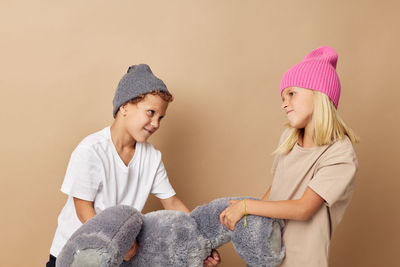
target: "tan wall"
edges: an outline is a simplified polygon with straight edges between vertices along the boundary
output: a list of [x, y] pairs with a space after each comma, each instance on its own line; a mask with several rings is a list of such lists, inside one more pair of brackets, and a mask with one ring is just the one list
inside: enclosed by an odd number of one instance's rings
[[[286, 119], [280, 109], [279, 84], [281, 76], [286, 69], [301, 60], [306, 53], [321, 45], [330, 45], [339, 52], [338, 71], [342, 81], [342, 96], [339, 109], [345, 119], [362, 138], [362, 143], [356, 146], [360, 164], [355, 194], [344, 219], [332, 241], [331, 266], [396, 266], [394, 259], [400, 246], [399, 181], [399, 89], [398, 85], [399, 39], [398, 1], [194, 1], [4, 1], [0, 1], [0, 108], [1, 219], [0, 266], [43, 266], [56, 228], [56, 218], [66, 198], [59, 190], [70, 154], [83, 137], [112, 123], [112, 98], [118, 81], [131, 64], [148, 63], [156, 74], [164, 80], [175, 96], [161, 129], [150, 141], [161, 150], [170, 178], [179, 195], [190, 208], [222, 196], [249, 195], [260, 197], [271, 183], [269, 172], [272, 161], [270, 154], [274, 149]], [[224, 266], [244, 266], [229, 244], [220, 249]], [[152, 197], [145, 210], [160, 208], [159, 203]]]

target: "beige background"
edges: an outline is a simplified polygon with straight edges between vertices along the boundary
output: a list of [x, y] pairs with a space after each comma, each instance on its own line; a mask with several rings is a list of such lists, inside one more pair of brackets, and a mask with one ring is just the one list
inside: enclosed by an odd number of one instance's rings
[[[330, 45], [339, 52], [338, 71], [342, 81], [342, 97], [338, 109], [346, 121], [361, 137], [362, 143], [356, 146], [360, 164], [353, 200], [332, 241], [331, 266], [398, 266], [394, 260], [400, 248], [399, 184], [399, 92], [398, 88], [399, 34], [398, 1], [227, 1], [27, 1], [2, 1], [0, 5], [0, 33], [1, 181], [0, 187], [1, 219], [0, 266], [44, 266], [56, 226], [57, 216], [67, 198], [59, 191], [70, 154], [82, 138], [112, 123], [112, 97], [119, 80], [131, 64], [146, 63], [164, 80], [177, 99], [170, 106], [162, 128], [150, 141], [161, 150], [171, 181], [179, 195], [190, 208], [219, 197], [245, 195], [260, 197], [271, 183], [269, 172], [272, 161], [272, 154], [286, 119], [280, 109], [279, 82], [285, 70], [302, 59], [311, 50], [321, 45]], [[221, 248], [223, 266], [244, 266], [229, 244]], [[151, 197], [145, 211], [161, 208], [157, 200]]]

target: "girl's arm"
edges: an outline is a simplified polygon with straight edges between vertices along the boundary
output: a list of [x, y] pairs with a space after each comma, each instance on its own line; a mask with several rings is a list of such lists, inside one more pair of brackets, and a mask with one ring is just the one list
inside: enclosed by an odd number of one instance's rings
[[96, 215], [96, 213], [94, 207], [94, 202], [92, 201], [88, 201], [81, 199], [73, 197], [76, 213], [79, 219], [83, 224]]
[[175, 195], [171, 197], [166, 199], [160, 199], [161, 203], [166, 210], [177, 210], [189, 213], [190, 211], [184, 203]]
[[[319, 195], [310, 188], [308, 186], [301, 199], [293, 200], [274, 201], [254, 200], [246, 200], [246, 212], [249, 214], [282, 219], [286, 219], [306, 221], [320, 208], [324, 201]], [[244, 215], [244, 201], [234, 200], [229, 201], [231, 205], [220, 214], [220, 220], [221, 224], [225, 224], [229, 229], [233, 230], [236, 224]], [[264, 197], [269, 195], [269, 189]]]
[[266, 201], [268, 201], [270, 195], [271, 187], [270, 185], [267, 191], [261, 199], [261, 200]]

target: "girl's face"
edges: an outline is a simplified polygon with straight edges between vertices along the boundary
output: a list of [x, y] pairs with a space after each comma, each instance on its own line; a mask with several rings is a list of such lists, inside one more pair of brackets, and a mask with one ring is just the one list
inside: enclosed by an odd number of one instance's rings
[[285, 112], [289, 121], [290, 126], [297, 129], [308, 128], [311, 126], [311, 123], [314, 106], [314, 95], [312, 90], [296, 87], [287, 87], [282, 93], [282, 103], [281, 107]]
[[165, 116], [168, 105], [168, 102], [164, 101], [160, 96], [156, 95], [147, 94], [144, 99], [139, 102], [134, 104], [128, 103], [124, 104], [121, 109], [124, 120], [125, 128], [132, 138], [137, 142], [145, 142], [160, 126], [161, 119]]

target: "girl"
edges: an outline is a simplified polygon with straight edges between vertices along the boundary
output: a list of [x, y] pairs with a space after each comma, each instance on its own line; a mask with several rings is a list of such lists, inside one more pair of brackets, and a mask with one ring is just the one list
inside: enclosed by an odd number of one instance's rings
[[272, 169], [273, 182], [261, 200], [230, 201], [231, 205], [220, 214], [220, 221], [232, 230], [240, 219], [248, 214], [285, 219], [287, 219], [283, 235], [286, 248], [286, 256], [281, 266], [320, 267], [328, 266], [329, 245], [332, 234], [343, 217], [346, 208], [350, 201], [354, 186], [354, 177], [358, 167], [357, 159], [352, 144], [358, 142], [358, 138], [339, 116], [337, 109], [340, 93], [340, 82], [336, 72], [337, 54], [331, 47], [320, 47], [307, 55], [302, 62], [289, 69], [284, 75], [281, 82], [282, 109], [287, 115], [289, 127], [283, 133], [280, 139], [279, 145], [275, 152], [275, 158]]

